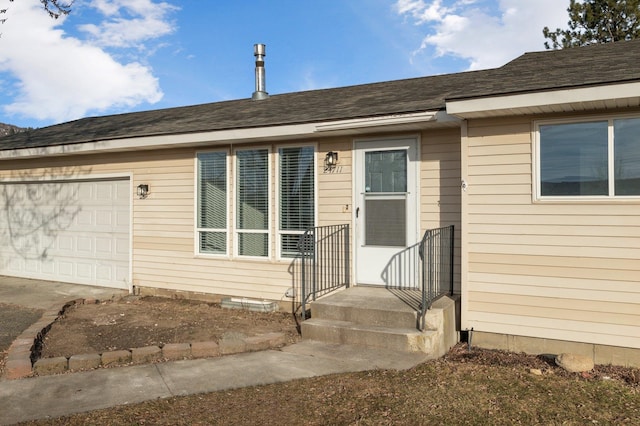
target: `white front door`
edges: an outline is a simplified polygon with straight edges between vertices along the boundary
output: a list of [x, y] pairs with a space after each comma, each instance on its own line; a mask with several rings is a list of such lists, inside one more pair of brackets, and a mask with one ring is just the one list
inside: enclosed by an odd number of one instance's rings
[[356, 246], [355, 250], [356, 278], [358, 284], [390, 285], [390, 273], [396, 269], [398, 261], [407, 249], [418, 241], [418, 155], [416, 138], [391, 139], [360, 141], [356, 142], [354, 163], [355, 183]]

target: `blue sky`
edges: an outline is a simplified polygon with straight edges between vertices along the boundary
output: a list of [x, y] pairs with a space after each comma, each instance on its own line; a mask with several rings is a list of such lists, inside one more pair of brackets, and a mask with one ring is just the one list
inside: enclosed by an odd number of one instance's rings
[[568, 0], [431, 0], [238, 0], [234, 1], [172, 0], [76, 0], [69, 16], [53, 21], [42, 11], [39, 0], [0, 0], [0, 9], [8, 8], [0, 27], [0, 122], [33, 127], [41, 127], [82, 117], [179, 106], [250, 97], [254, 89], [253, 43], [267, 44], [266, 69], [267, 92], [273, 94], [392, 80], [499, 66], [527, 51], [543, 50], [542, 28], [547, 25], [553, 28], [566, 26]]

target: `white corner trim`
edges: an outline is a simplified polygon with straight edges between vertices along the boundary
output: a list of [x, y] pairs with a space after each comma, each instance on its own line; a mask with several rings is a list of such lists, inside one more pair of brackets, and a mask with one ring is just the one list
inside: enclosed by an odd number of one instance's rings
[[640, 97], [640, 82], [606, 85], [596, 87], [578, 88], [548, 91], [523, 94], [499, 96], [462, 100], [455, 100], [446, 102], [446, 110], [448, 114], [462, 116], [472, 113], [505, 110], [513, 110], [543, 106], [573, 103], [589, 102]]

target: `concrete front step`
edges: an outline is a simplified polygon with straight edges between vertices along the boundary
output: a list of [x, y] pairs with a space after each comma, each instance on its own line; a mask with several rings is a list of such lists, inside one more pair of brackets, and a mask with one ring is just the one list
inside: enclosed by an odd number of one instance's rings
[[381, 348], [404, 352], [420, 352], [431, 353], [434, 344], [434, 340], [438, 338], [438, 331], [428, 330], [421, 332], [414, 328], [398, 328], [359, 324], [354, 322], [320, 318], [312, 318], [301, 323], [303, 339], [320, 341], [329, 343], [357, 345], [376, 348]]
[[335, 293], [313, 302], [311, 306], [311, 317], [328, 320], [344, 321], [356, 324], [393, 328], [402, 328], [413, 329], [417, 328], [417, 306], [413, 307], [406, 301], [384, 288], [358, 286]]
[[331, 294], [311, 303], [311, 318], [301, 324], [302, 337], [306, 340], [324, 342], [331, 344], [345, 344], [384, 349], [401, 352], [423, 352], [428, 357], [440, 357], [457, 342], [457, 309], [459, 297], [442, 297], [435, 301], [425, 316], [425, 331], [421, 332], [417, 328], [417, 313], [421, 297], [417, 291], [376, 287], [356, 286], [351, 288]]
[[355, 306], [351, 307], [332, 304], [322, 303], [315, 302], [312, 306], [312, 318], [320, 318], [328, 320], [343, 321], [357, 324], [393, 328], [417, 328], [417, 316], [416, 312], [395, 311], [388, 309], [377, 309], [364, 306]]

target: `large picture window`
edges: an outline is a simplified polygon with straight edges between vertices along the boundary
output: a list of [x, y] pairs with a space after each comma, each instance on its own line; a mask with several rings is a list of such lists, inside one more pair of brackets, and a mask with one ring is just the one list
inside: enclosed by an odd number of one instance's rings
[[544, 197], [595, 197], [636, 196], [640, 195], [640, 118], [626, 118], [587, 122], [539, 125], [539, 163], [538, 167], [539, 183], [539, 196]]
[[[292, 258], [298, 255], [298, 242], [304, 232], [315, 225], [316, 215], [315, 177], [316, 172], [315, 149], [312, 145], [302, 146], [282, 146], [277, 151], [277, 155], [273, 155], [270, 147], [250, 149], [237, 149], [231, 154], [227, 151], [200, 152], [196, 154], [196, 222], [197, 254], [224, 255], [260, 259], [270, 258], [274, 252], [280, 258]], [[273, 167], [277, 167], [276, 188], [271, 182]], [[277, 214], [275, 221], [271, 209], [275, 199], [274, 210]]]
[[315, 185], [314, 181], [315, 171], [315, 155], [313, 146], [301, 147], [283, 148], [279, 150], [279, 247], [281, 257], [294, 257], [297, 253], [300, 235], [307, 229], [315, 225]]
[[236, 249], [238, 256], [269, 257], [269, 173], [269, 149], [255, 149], [253, 150], [242, 150], [236, 151], [236, 227], [237, 245]]
[[197, 165], [198, 175], [197, 179], [198, 203], [197, 226], [199, 252], [213, 254], [227, 254], [227, 248], [227, 156], [226, 152], [197, 153]]

